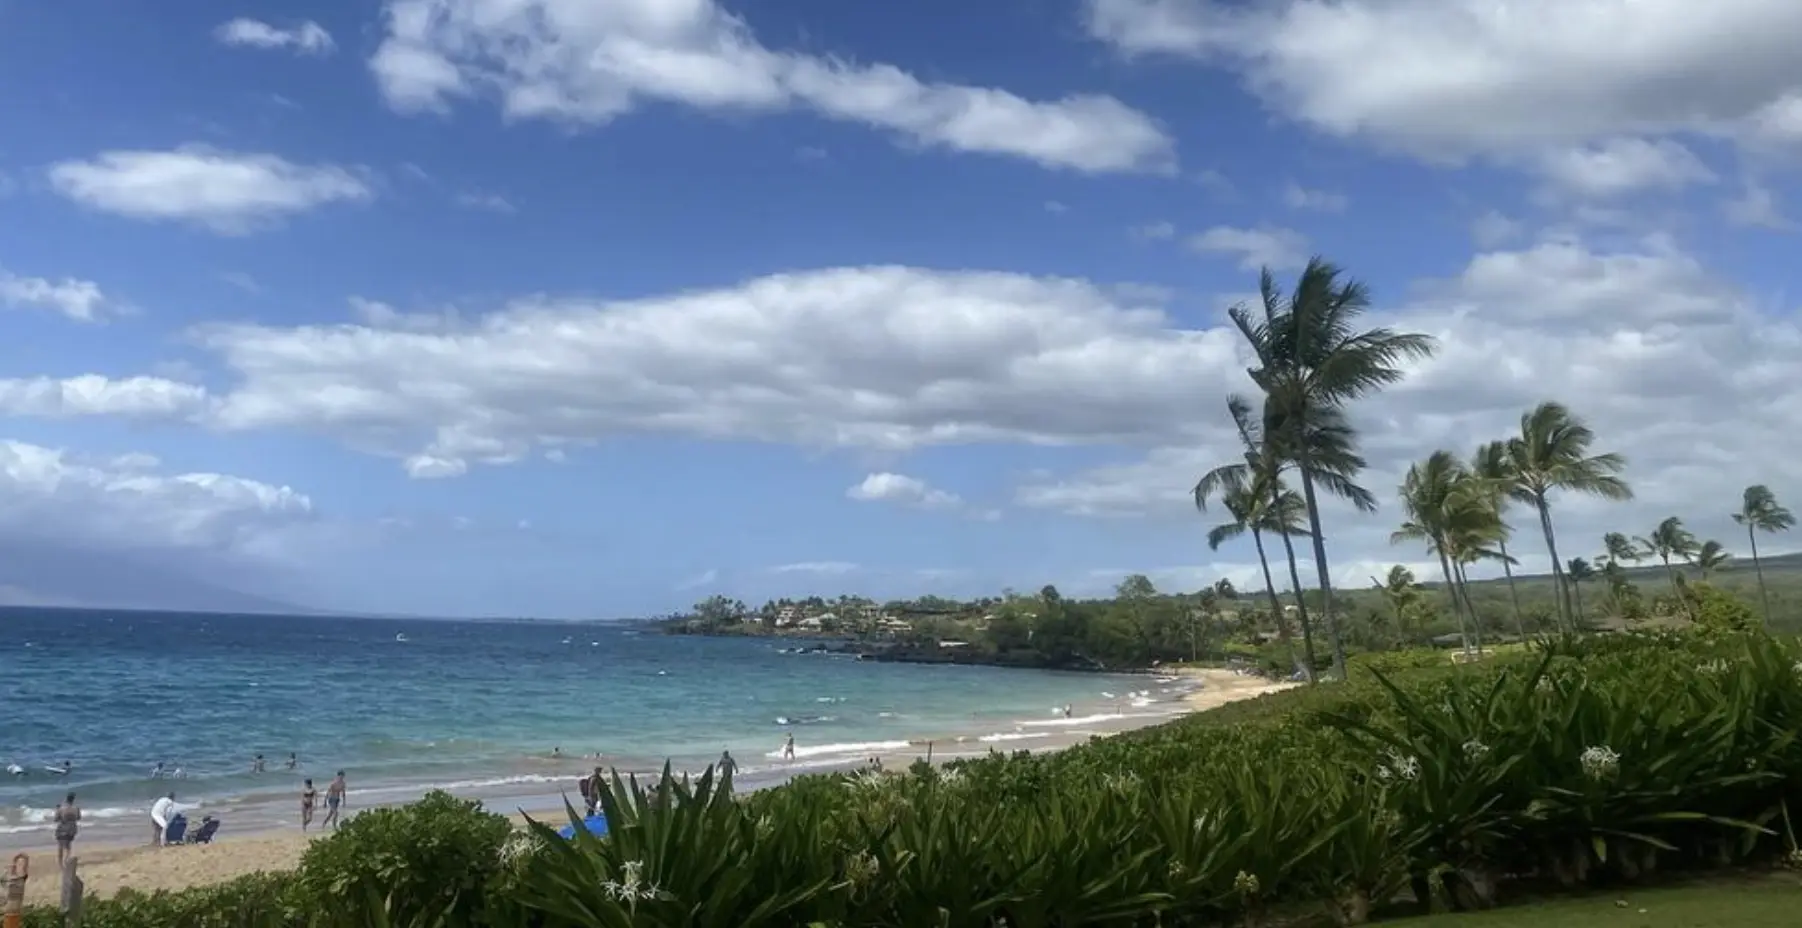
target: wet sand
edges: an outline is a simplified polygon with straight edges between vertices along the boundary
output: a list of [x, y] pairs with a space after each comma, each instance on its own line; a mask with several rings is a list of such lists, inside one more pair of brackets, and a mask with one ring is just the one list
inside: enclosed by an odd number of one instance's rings
[[[233, 834], [226, 831], [215, 845], [159, 848], [118, 844], [117, 832], [75, 844], [81, 874], [90, 895], [109, 896], [124, 888], [145, 892], [176, 890], [224, 881], [252, 873], [295, 869], [308, 844], [325, 833], [315, 831], [304, 835], [297, 829]], [[885, 752], [880, 759], [891, 770], [928, 757], [935, 763], [983, 755], [993, 751], [1055, 751], [1120, 732], [1155, 725], [1187, 713], [1201, 711], [1295, 686], [1222, 670], [1186, 669], [1174, 672], [1200, 687], [1180, 701], [1155, 705], [1160, 712], [1127, 715], [1124, 703], [1110, 712], [1124, 717], [1075, 719], [1066, 727], [1057, 718], [1016, 730], [1017, 740], [985, 741], [974, 737], [917, 743], [902, 751]], [[31, 856], [34, 875], [27, 885], [27, 904], [55, 904], [60, 894], [54, 846], [40, 845], [25, 849]], [[554, 795], [481, 797], [489, 808], [511, 814], [523, 809], [548, 819], [561, 818], [561, 796]], [[777, 786], [777, 781], [744, 783], [748, 787]], [[824, 772], [826, 768], [794, 769], [793, 774]]]

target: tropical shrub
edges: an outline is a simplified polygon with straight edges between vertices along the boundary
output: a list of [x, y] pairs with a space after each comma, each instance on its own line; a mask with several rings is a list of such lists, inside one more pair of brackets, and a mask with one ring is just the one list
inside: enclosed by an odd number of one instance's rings
[[436, 790], [414, 804], [398, 807], [369, 809], [349, 819], [329, 837], [315, 842], [305, 852], [298, 875], [298, 893], [309, 905], [333, 911], [353, 909], [377, 898], [396, 924], [441, 924], [446, 928], [482, 925], [487, 908], [490, 877], [497, 873], [503, 849], [514, 829], [505, 817], [484, 811], [480, 802], [459, 799]]

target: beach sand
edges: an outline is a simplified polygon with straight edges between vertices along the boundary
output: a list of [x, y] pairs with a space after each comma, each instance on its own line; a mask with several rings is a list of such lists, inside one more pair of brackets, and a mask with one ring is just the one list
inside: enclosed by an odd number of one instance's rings
[[[124, 888], [145, 892], [176, 890], [224, 881], [253, 873], [295, 869], [308, 844], [326, 832], [277, 831], [228, 836], [213, 845], [172, 847], [76, 845], [81, 874], [90, 895], [109, 896]], [[1095, 725], [1099, 733], [1047, 732], [1038, 741], [988, 744], [966, 741], [936, 741], [932, 756], [935, 762], [982, 755], [991, 750], [1055, 751], [1118, 732], [1165, 722], [1182, 714], [1202, 711], [1296, 686], [1220, 669], [1185, 668], [1174, 672], [1200, 685], [1185, 698], [1181, 711], [1162, 716], [1133, 716]], [[53, 846], [29, 848], [34, 873], [27, 886], [27, 904], [56, 904], [60, 891]], [[886, 754], [883, 759], [888, 769], [898, 769], [927, 754], [923, 745], [906, 751]], [[490, 809], [507, 810], [506, 801], [489, 801]], [[560, 813], [545, 816], [552, 821], [560, 818]]]

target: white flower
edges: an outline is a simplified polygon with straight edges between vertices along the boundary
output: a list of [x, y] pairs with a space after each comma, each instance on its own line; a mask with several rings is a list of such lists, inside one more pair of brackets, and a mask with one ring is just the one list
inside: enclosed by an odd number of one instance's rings
[[1391, 764], [1379, 768], [1379, 777], [1387, 779], [1384, 775], [1385, 770], [1389, 771], [1394, 777], [1404, 780], [1415, 780], [1419, 778], [1421, 771], [1421, 764], [1416, 756], [1404, 756], [1393, 750], [1387, 753]]
[[1455, 714], [1455, 708], [1451, 702], [1448, 700], [1442, 703], [1441, 710], [1444, 714], [1451, 715]]
[[1798, 661], [1793, 665], [1792, 669], [1796, 676], [1802, 677], [1802, 661]]
[[846, 862], [845, 872], [847, 880], [857, 886], [864, 886], [875, 880], [880, 872], [880, 863], [869, 851], [863, 850], [850, 857]]
[[1236, 874], [1234, 881], [1234, 890], [1242, 895], [1249, 896], [1257, 895], [1261, 888], [1261, 884], [1257, 876], [1242, 870]]
[[500, 864], [504, 867], [509, 867], [536, 856], [542, 847], [542, 841], [535, 832], [521, 831], [512, 833], [499, 849]]
[[1700, 663], [1696, 666], [1696, 670], [1699, 674], [1720, 676], [1730, 671], [1732, 665], [1724, 659], [1718, 658]]
[[1550, 677], [1542, 676], [1538, 681], [1535, 687], [1536, 690], [1542, 693], [1547, 693], [1552, 692], [1555, 688], [1555, 683]]
[[1138, 784], [1138, 779], [1136, 775], [1129, 772], [1121, 774], [1110, 774], [1104, 777], [1104, 784], [1108, 789], [1124, 795], [1130, 793]]
[[1475, 739], [1463, 743], [1462, 748], [1467, 760], [1474, 762], [1482, 760], [1490, 751], [1490, 747]]
[[1200, 835], [1206, 831], [1210, 821], [1208, 815], [1204, 814], [1195, 818], [1193, 822], [1193, 830], [1195, 834]]
[[1586, 776], [1598, 780], [1609, 778], [1619, 770], [1620, 755], [1606, 745], [1590, 746], [1582, 752], [1579, 759], [1581, 768]]
[[622, 877], [617, 881], [606, 881], [601, 884], [602, 891], [615, 900], [634, 905], [639, 901], [657, 899], [667, 899], [671, 896], [656, 885], [644, 882], [642, 874], [643, 862], [635, 860], [622, 864]]

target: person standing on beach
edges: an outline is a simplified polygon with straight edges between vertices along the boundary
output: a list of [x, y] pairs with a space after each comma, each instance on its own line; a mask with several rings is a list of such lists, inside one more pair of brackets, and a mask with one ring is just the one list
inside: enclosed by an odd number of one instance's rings
[[730, 777], [735, 776], [738, 768], [737, 762], [727, 749], [722, 754], [717, 766], [722, 776]]
[[314, 816], [314, 810], [317, 799], [317, 791], [311, 778], [304, 780], [300, 798], [301, 808], [301, 821], [303, 832], [307, 831]]
[[585, 803], [585, 814], [591, 816], [595, 814], [601, 803], [601, 792], [603, 788], [603, 767], [597, 766], [593, 768], [592, 775], [581, 778], [578, 784], [578, 790]]
[[791, 761], [795, 759], [795, 741], [793, 733], [791, 732], [787, 734], [782, 753], [783, 760]]
[[340, 770], [328, 787], [326, 796], [327, 812], [321, 826], [336, 829], [339, 822], [341, 805], [343, 804], [347, 791], [347, 787], [344, 771]]
[[156, 800], [151, 807], [150, 814], [154, 831], [152, 846], [163, 846], [169, 821], [176, 811], [175, 795], [173, 791], [165, 796]]
[[81, 813], [76, 801], [76, 794], [69, 791], [64, 802], [58, 805], [54, 811], [55, 835], [59, 870], [72, 851], [72, 845], [78, 831]]

